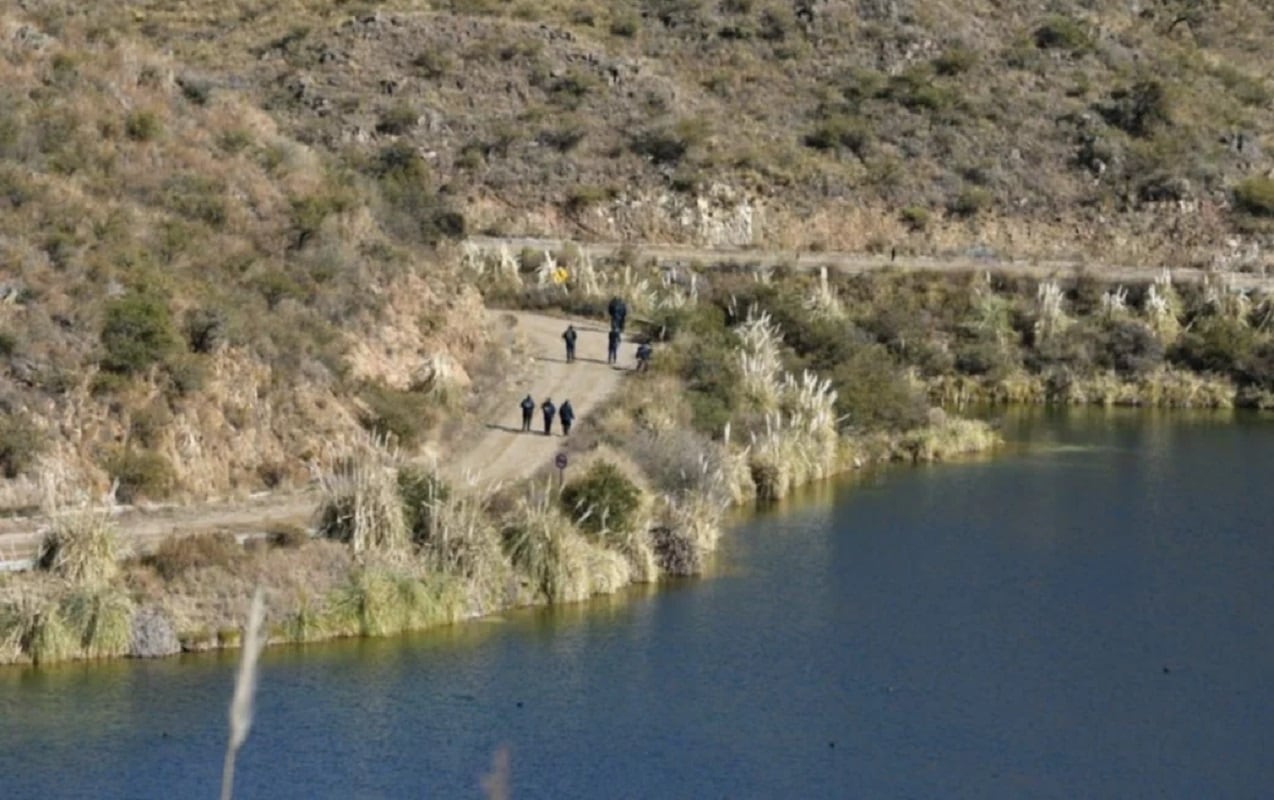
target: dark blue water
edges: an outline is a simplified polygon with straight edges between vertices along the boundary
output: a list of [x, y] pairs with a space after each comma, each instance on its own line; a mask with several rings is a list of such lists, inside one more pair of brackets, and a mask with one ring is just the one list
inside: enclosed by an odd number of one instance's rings
[[[479, 780], [502, 745], [509, 750], [514, 798], [1056, 797], [1263, 798], [1274, 794], [1274, 451], [1274, 423], [1259, 419], [1083, 412], [1014, 421], [1008, 430], [1016, 444], [992, 461], [879, 472], [752, 521], [728, 537], [716, 577], [553, 612], [523, 614], [403, 639], [271, 650], [266, 659], [255, 727], [241, 755], [237, 797], [246, 798], [480, 798]], [[216, 796], [234, 661], [206, 658], [0, 672], [0, 797], [212, 798]]]

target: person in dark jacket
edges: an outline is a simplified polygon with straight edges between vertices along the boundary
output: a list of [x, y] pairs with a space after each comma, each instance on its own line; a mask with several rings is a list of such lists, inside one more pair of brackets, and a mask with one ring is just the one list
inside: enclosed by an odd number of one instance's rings
[[637, 364], [636, 371], [646, 371], [649, 366], [649, 361], [653, 354], [653, 347], [648, 343], [643, 342], [638, 347], [636, 352]]
[[608, 334], [607, 364], [614, 364], [617, 362], [619, 347], [622, 339], [622, 335], [618, 329], [612, 328]]
[[562, 337], [566, 345], [566, 359], [569, 364], [575, 361], [575, 348], [578, 335], [572, 324], [568, 326]]
[[569, 435], [575, 414], [569, 400], [565, 400], [559, 410], [558, 414], [563, 430], [563, 436]]
[[522, 432], [530, 432], [532, 421], [535, 404], [533, 399], [529, 393], [521, 402], [520, 406], [522, 411]]
[[548, 397], [541, 406], [541, 410], [543, 415], [544, 427], [544, 435], [548, 436], [551, 435], [551, 430], [554, 417], [557, 411], [556, 407]]
[[608, 305], [608, 312], [610, 316], [611, 324], [611, 329], [624, 332], [627, 309], [625, 302], [616, 295], [610, 301]]

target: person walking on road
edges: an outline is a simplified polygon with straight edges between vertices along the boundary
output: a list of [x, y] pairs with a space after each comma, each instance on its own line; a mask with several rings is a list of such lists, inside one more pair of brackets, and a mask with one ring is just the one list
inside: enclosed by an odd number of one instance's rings
[[575, 360], [575, 348], [578, 335], [572, 324], [568, 326], [562, 337], [565, 342], [566, 348], [566, 359], [567, 363], [573, 363]]
[[649, 343], [643, 342], [637, 347], [636, 354], [637, 363], [636, 370], [640, 372], [648, 371], [649, 365], [649, 361], [653, 354], [653, 349]]
[[551, 436], [551, 430], [554, 417], [557, 411], [556, 407], [548, 397], [541, 406], [541, 410], [543, 415], [544, 427], [544, 435]]
[[617, 363], [619, 347], [622, 339], [622, 335], [618, 329], [612, 327], [608, 334], [607, 363], [612, 365]]
[[608, 311], [611, 321], [611, 328], [622, 333], [624, 331], [627, 309], [625, 302], [616, 295], [610, 301], [608, 305]]
[[530, 432], [535, 406], [535, 402], [529, 393], [521, 402], [520, 406], [522, 411], [522, 432]]
[[559, 410], [558, 414], [563, 430], [563, 435], [568, 436], [575, 417], [574, 411], [569, 400], [565, 400]]

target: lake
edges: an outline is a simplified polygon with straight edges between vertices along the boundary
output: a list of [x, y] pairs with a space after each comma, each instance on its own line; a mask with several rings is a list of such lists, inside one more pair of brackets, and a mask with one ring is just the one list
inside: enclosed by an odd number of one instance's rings
[[[479, 780], [499, 748], [508, 749], [515, 798], [807, 798], [1054, 797], [1259, 798], [1274, 787], [1274, 457], [1274, 421], [1270, 417], [1083, 410], [1025, 413], [1004, 422], [1009, 445], [996, 458], [921, 468], [890, 468], [817, 487], [781, 507], [749, 519], [727, 535], [712, 575], [560, 609], [530, 611], [401, 638], [270, 649], [264, 660], [255, 726], [239, 758], [237, 798], [481, 798]], [[235, 656], [220, 654], [160, 661], [0, 669], [0, 795], [11, 798], [188, 798], [217, 796]]]

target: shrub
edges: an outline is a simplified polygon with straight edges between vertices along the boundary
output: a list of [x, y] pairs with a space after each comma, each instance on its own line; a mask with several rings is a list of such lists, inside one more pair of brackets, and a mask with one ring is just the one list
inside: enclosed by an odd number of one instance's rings
[[397, 483], [397, 472], [393, 457], [376, 441], [360, 442], [322, 482], [323, 498], [318, 511], [317, 530], [319, 536], [349, 544], [356, 554], [371, 551], [399, 551], [407, 545], [409, 538], [403, 513], [403, 504]]
[[179, 348], [179, 341], [170, 316], [167, 304], [159, 298], [147, 293], [133, 293], [108, 304], [100, 339], [106, 350], [101, 365], [109, 371], [121, 374], [135, 374], [167, 358]]
[[815, 129], [804, 136], [802, 142], [809, 147], [821, 150], [846, 150], [860, 157], [864, 156], [871, 137], [870, 127], [860, 119], [843, 115], [834, 115], [822, 121]]
[[359, 394], [366, 407], [360, 415], [360, 423], [368, 430], [379, 437], [391, 436], [404, 447], [413, 447], [433, 423], [438, 412], [435, 403], [423, 394], [376, 384], [367, 384]]
[[31, 418], [24, 414], [6, 414], [0, 417], [0, 472], [5, 478], [12, 479], [31, 470], [47, 447], [47, 441], [44, 435], [36, 426]]
[[162, 131], [162, 122], [156, 113], [146, 110], [138, 110], [128, 114], [125, 119], [125, 133], [130, 139], [140, 142], [148, 142], [158, 138]]
[[1227, 317], [1210, 317], [1197, 322], [1191, 330], [1182, 336], [1170, 354], [1171, 360], [1198, 372], [1215, 372], [1230, 375], [1237, 373], [1241, 364], [1248, 362], [1255, 345], [1255, 334], [1242, 321]]
[[1162, 364], [1165, 349], [1157, 336], [1145, 324], [1131, 320], [1117, 320], [1106, 324], [1096, 333], [1098, 347], [1095, 357], [1096, 364], [1101, 367], [1115, 370], [1121, 374], [1140, 375], [1151, 371]]
[[932, 64], [935, 71], [938, 75], [951, 76], [958, 75], [968, 71], [977, 63], [978, 57], [977, 52], [965, 46], [957, 46], [948, 50], [934, 60]]
[[195, 354], [210, 354], [216, 352], [226, 341], [226, 317], [220, 310], [207, 308], [195, 308], [186, 312], [184, 322], [184, 331], [188, 347]]
[[232, 534], [221, 532], [180, 536], [171, 536], [162, 542], [154, 553], [144, 557], [143, 562], [155, 569], [157, 573], [167, 581], [171, 581], [193, 570], [214, 567], [229, 568], [243, 556], [243, 549]]
[[1098, 109], [1107, 122], [1136, 137], [1147, 137], [1156, 131], [1172, 124], [1172, 101], [1168, 89], [1161, 81], [1147, 78], [1129, 87], [1117, 89], [1111, 93], [1109, 102]]
[[927, 421], [927, 405], [922, 395], [912, 387], [883, 346], [874, 344], [859, 347], [845, 360], [835, 366], [828, 374], [837, 393], [836, 408], [838, 416], [843, 417], [851, 427], [861, 431], [880, 430], [904, 430], [916, 427]]
[[923, 231], [928, 227], [930, 220], [930, 213], [927, 209], [917, 206], [910, 206], [903, 209], [900, 213], [900, 218], [910, 231], [915, 232], [919, 232]]
[[971, 217], [990, 207], [993, 201], [993, 195], [987, 188], [979, 186], [966, 186], [953, 198], [948, 202], [948, 210], [954, 215], [964, 217]]
[[282, 523], [278, 523], [269, 527], [266, 532], [266, 540], [271, 547], [282, 549], [296, 549], [309, 542], [311, 537], [309, 531], [304, 526]]
[[636, 35], [640, 28], [640, 20], [635, 14], [625, 13], [614, 18], [609, 25], [609, 32], [613, 35], [625, 38], [631, 38]]
[[581, 529], [596, 534], [626, 533], [632, 530], [641, 501], [641, 490], [611, 462], [597, 461], [583, 477], [566, 485], [561, 493], [560, 500], [564, 509]]
[[105, 462], [104, 467], [113, 480], [118, 481], [117, 496], [121, 502], [131, 503], [140, 498], [161, 499], [169, 495], [176, 487], [176, 475], [167, 458], [158, 452], [125, 448], [109, 456]]
[[401, 135], [411, 132], [417, 125], [420, 115], [416, 108], [407, 103], [401, 103], [382, 112], [375, 127], [376, 133], [384, 135]]
[[1059, 49], [1078, 54], [1086, 51], [1092, 47], [1092, 38], [1086, 27], [1080, 22], [1070, 17], [1059, 15], [1051, 15], [1034, 31], [1034, 43], [1041, 49]]
[[1274, 217], [1274, 178], [1259, 176], [1255, 176], [1244, 180], [1237, 185], [1234, 190], [1234, 202], [1237, 208], [1253, 216]]

